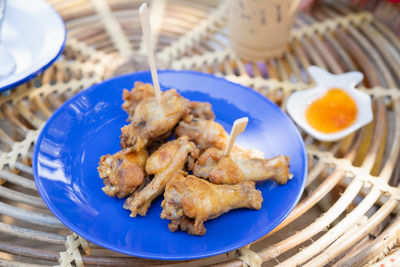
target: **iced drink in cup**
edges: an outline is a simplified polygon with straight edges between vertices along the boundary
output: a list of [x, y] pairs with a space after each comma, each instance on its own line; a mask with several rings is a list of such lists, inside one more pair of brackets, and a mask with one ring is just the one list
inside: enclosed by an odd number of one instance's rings
[[248, 60], [262, 60], [268, 58], [281, 56], [284, 52], [290, 36], [290, 32], [293, 26], [300, 0], [231, 0], [229, 3], [228, 26], [230, 43], [232, 48], [239, 57]]

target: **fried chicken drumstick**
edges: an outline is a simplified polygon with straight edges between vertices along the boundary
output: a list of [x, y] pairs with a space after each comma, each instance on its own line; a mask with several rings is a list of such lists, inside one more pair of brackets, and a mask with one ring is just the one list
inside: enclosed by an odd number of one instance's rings
[[210, 103], [206, 102], [190, 101], [189, 107], [190, 109], [190, 116], [191, 114], [194, 118], [198, 118], [208, 120], [214, 120], [215, 116], [214, 112], [212, 111], [212, 107]]
[[[142, 100], [148, 97], [154, 97], [155, 95], [154, 88], [152, 84], [148, 83], [144, 83], [140, 81], [136, 81], [131, 91], [124, 89], [122, 95], [124, 102], [121, 107], [127, 112], [129, 116], [128, 121], [131, 121], [137, 106]], [[192, 117], [200, 118], [208, 120], [214, 120], [215, 116], [212, 110], [211, 104], [207, 102], [190, 101], [189, 105], [190, 113], [194, 116]]]
[[216, 184], [235, 184], [245, 180], [260, 181], [270, 179], [272, 179], [281, 184], [285, 184], [293, 175], [289, 172], [289, 157], [281, 155], [270, 159], [257, 158], [251, 157], [245, 154], [232, 152], [230, 156], [223, 156], [223, 152], [215, 148], [210, 148], [200, 155], [193, 168], [193, 174], [199, 177], [205, 178]]
[[163, 210], [160, 218], [172, 220], [168, 227], [173, 233], [180, 227], [181, 230], [193, 235], [204, 235], [206, 231], [203, 223], [208, 220], [215, 218], [233, 209], [242, 208], [248, 208], [260, 210], [263, 199], [260, 191], [255, 189], [255, 183], [251, 181], [246, 181], [233, 185], [216, 185], [192, 175], [185, 177], [181, 176], [176, 178], [167, 184], [164, 195], [164, 199], [162, 203]]
[[181, 174], [183, 170], [184, 166], [188, 159], [188, 155], [196, 150], [195, 145], [186, 138], [188, 137], [184, 136], [177, 139], [165, 143], [148, 158], [145, 169], [148, 174], [153, 174], [155, 175], [151, 182], [140, 191], [135, 193], [125, 201], [124, 208], [125, 208], [131, 211], [131, 217], [134, 217], [138, 214], [144, 217], [153, 200], [158, 196], [162, 194], [168, 181]]
[[215, 147], [219, 149], [224, 149], [228, 141], [229, 136], [222, 126], [218, 123], [212, 120], [209, 120], [197, 118], [186, 118], [180, 122], [175, 131], [176, 136], [188, 136], [190, 140], [196, 144], [200, 151], [203, 151], [211, 147]]
[[[189, 140], [195, 143], [200, 152], [203, 152], [209, 148], [214, 147], [220, 150], [224, 150], [229, 140], [229, 134], [225, 130], [221, 124], [212, 120], [208, 120], [203, 118], [197, 118], [189, 116], [186, 116], [178, 125], [175, 130], [175, 135], [179, 137], [185, 135], [189, 137]], [[246, 149], [242, 147], [235, 143], [232, 150], [233, 153], [245, 155], [249, 157], [260, 157], [260, 158], [264, 156], [262, 152], [252, 149]]]
[[128, 121], [131, 121], [137, 106], [143, 99], [154, 96], [154, 88], [151, 84], [138, 81], [134, 83], [134, 88], [130, 91], [126, 89], [123, 90], [123, 94], [122, 95], [124, 102], [121, 107], [127, 112], [129, 116]]
[[142, 184], [145, 176], [144, 169], [148, 155], [145, 150], [137, 153], [133, 152], [125, 154], [121, 150], [113, 155], [108, 154], [101, 157], [100, 160], [98, 170], [101, 179], [102, 178], [105, 185], [102, 189], [107, 195], [114, 197], [122, 198], [127, 196], [134, 192], [137, 187]]
[[146, 97], [138, 104], [133, 115], [131, 123], [121, 128], [121, 148], [127, 151], [139, 151], [144, 149], [148, 144], [150, 142], [168, 133], [183, 117], [189, 113], [189, 101], [179, 95], [175, 89], [171, 89], [161, 93], [161, 104], [158, 103], [155, 97]]

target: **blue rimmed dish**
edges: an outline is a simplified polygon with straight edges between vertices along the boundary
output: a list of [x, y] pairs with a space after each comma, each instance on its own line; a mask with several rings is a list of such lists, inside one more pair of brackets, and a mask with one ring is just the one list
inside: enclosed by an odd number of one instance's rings
[[1, 42], [10, 52], [16, 62], [16, 68], [14, 73], [4, 78], [0, 79], [0, 92], [11, 89], [36, 77], [49, 67], [58, 57], [62, 52], [65, 46], [66, 36], [66, 28], [62, 18], [46, 1], [42, 0], [29, 1], [21, 0], [7, 1], [7, 5], [4, 19], [1, 31]]

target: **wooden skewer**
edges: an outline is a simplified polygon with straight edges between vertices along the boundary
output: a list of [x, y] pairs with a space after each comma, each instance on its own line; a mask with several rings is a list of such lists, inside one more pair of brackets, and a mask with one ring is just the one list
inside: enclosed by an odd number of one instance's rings
[[245, 130], [246, 127], [248, 122], [248, 117], [245, 117], [238, 119], [234, 122], [233, 127], [230, 134], [229, 138], [228, 143], [224, 152], [224, 156], [229, 156], [235, 142], [236, 137]]
[[150, 35], [151, 33], [151, 28], [150, 24], [148, 8], [146, 3], [144, 3], [140, 6], [139, 10], [140, 18], [145, 45], [149, 62], [154, 88], [155, 90], [155, 94], [158, 104], [161, 105], [161, 93], [160, 88], [157, 71], [152, 47]]

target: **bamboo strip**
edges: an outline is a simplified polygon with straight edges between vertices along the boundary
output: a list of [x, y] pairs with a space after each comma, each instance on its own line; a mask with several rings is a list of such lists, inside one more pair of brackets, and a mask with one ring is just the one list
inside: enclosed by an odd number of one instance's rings
[[50, 265], [45, 265], [29, 264], [21, 262], [13, 261], [6, 260], [0, 259], [0, 265], [10, 267], [35, 267], [52, 266]]
[[30, 239], [34, 240], [41, 241], [58, 244], [63, 244], [66, 240], [65, 236], [56, 234], [39, 231], [21, 227], [0, 222], [0, 231], [12, 236], [20, 237], [26, 239]]
[[27, 130], [27, 126], [20, 121], [15, 115], [15, 111], [14, 113], [8, 104], [2, 104], [4, 105], [0, 105], [2, 113], [9, 122], [16, 127], [17, 131], [21, 132], [24, 135], [28, 129]]
[[43, 113], [47, 118], [51, 116], [52, 112], [51, 110], [47, 108], [39, 97], [38, 95], [37, 95], [33, 97], [33, 101], [32, 101], [39, 111]]
[[52, 215], [51, 216], [49, 215], [31, 211], [29, 211], [13, 206], [4, 203], [0, 201], [0, 214], [6, 215], [14, 218], [34, 224], [44, 225], [49, 227], [58, 228], [64, 229], [65, 227], [61, 222]]
[[8, 188], [3, 186], [0, 186], [0, 194], [2, 198], [4, 198], [24, 203], [38, 207], [43, 208], [47, 207], [46, 206], [41, 198], [22, 193]]
[[387, 40], [395, 47], [396, 51], [395, 53], [398, 54], [400, 50], [400, 43], [398, 37], [386, 27], [380, 21], [374, 20], [372, 24], [377, 28], [379, 32], [383, 34], [386, 40]]
[[[301, 43], [297, 40], [296, 40], [292, 42], [292, 48], [294, 51], [295, 56], [299, 59], [303, 70], [307, 69], [310, 65], [310, 63], [305, 56], [304, 50], [302, 46], [301, 48]], [[307, 83], [311, 83], [311, 78], [307, 71], [306, 73], [305, 71], [306, 78], [305, 76], [304, 82]]]
[[1, 142], [5, 142], [9, 147], [13, 147], [12, 146], [14, 142], [14, 141], [4, 130], [0, 129], [0, 132]]
[[32, 167], [28, 166], [17, 161], [18, 162], [15, 162], [14, 166], [15, 168], [24, 172], [28, 174], [33, 175], [33, 172]]
[[23, 118], [31, 124], [37, 129], [40, 128], [43, 124], [45, 122], [33, 113], [30, 110], [27, 104], [22, 101], [21, 101], [19, 102], [18, 102], [16, 106], [17, 106], [19, 113]]
[[34, 182], [31, 180], [20, 176], [8, 171], [4, 170], [0, 170], [0, 178], [7, 181], [24, 187], [29, 189], [36, 190], [36, 186]]
[[[288, 62], [290, 66], [290, 68], [293, 73], [295, 77], [295, 82], [301, 82], [302, 80], [301, 71], [294, 57], [291, 52], [287, 52], [285, 55]], [[258, 68], [254, 68], [257, 69], [258, 71]]]

